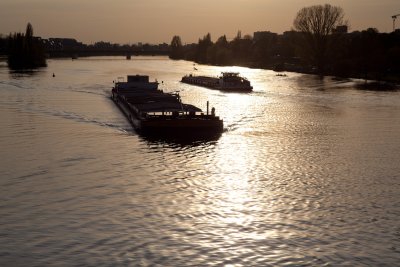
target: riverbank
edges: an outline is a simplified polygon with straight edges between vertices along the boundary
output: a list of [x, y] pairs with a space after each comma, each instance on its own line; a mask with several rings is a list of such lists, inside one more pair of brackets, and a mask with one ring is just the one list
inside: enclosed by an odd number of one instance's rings
[[[323, 75], [318, 74], [314, 67], [307, 67], [290, 63], [284, 63], [272, 65], [262, 65], [258, 63], [254, 62], [240, 62], [232, 65], [250, 68], [255, 69], [272, 70], [278, 73], [287, 72], [291, 72], [303, 74], [317, 75], [322, 77], [329, 76], [333, 77], [338, 80], [349, 79], [357, 79], [362, 80], [357, 84], [357, 88], [360, 89], [382, 91], [391, 91], [400, 90], [400, 76], [393, 74], [388, 74], [383, 76], [376, 73], [366, 74], [357, 73], [353, 73], [350, 75], [337, 75], [328, 72]], [[231, 66], [231, 64], [227, 65], [220, 65], [204, 64], [202, 65], [215, 66]], [[195, 61], [191, 62], [198, 64], [203, 64]]]

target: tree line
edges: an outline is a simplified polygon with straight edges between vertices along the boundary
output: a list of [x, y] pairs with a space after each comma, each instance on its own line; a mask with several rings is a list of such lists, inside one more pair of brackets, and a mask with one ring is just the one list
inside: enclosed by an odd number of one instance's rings
[[31, 69], [39, 67], [43, 67], [47, 66], [46, 61], [45, 53], [43, 48], [41, 44], [33, 35], [33, 27], [29, 22], [27, 25], [25, 34], [21, 33], [15, 33], [9, 35], [7, 44], [8, 46], [8, 56], [7, 60], [9, 68], [17, 70], [22, 69]]
[[400, 29], [390, 33], [380, 33], [376, 28], [369, 28], [365, 30], [347, 33], [348, 22], [344, 19], [344, 12], [342, 8], [327, 4], [302, 8], [297, 14], [293, 23], [293, 30], [280, 35], [273, 33], [265, 32], [259, 36], [241, 35], [240, 30], [232, 41], [228, 41], [225, 35], [221, 36], [214, 43], [209, 32], [194, 44], [183, 44], [180, 36], [173, 36], [171, 43], [170, 59], [187, 59], [202, 64], [223, 65], [238, 65], [261, 68], [273, 69], [279, 71], [285, 70], [324, 75], [331, 75], [343, 77], [355, 77], [359, 78], [400, 82]]
[[170, 59], [184, 59], [203, 64], [220, 65], [236, 65], [268, 69], [273, 69], [277, 71], [293, 71], [297, 72], [360, 78], [384, 81], [400, 82], [400, 29], [390, 33], [381, 33], [374, 28], [347, 33], [348, 24], [342, 8], [327, 4], [305, 7], [299, 10], [293, 22], [293, 30], [279, 34], [268, 32], [255, 32], [253, 36], [243, 35], [239, 30], [236, 36], [229, 41], [225, 34], [213, 41], [209, 32], [201, 38], [196, 43], [184, 45], [180, 36], [173, 36], [170, 44], [151, 45], [147, 44], [133, 45], [122, 45], [100, 42], [90, 45], [85, 45], [73, 39], [57, 38], [43, 39], [33, 36], [32, 26], [29, 22], [25, 33], [11, 33], [8, 37], [0, 36], [0, 54], [7, 54], [9, 67], [13, 69], [24, 69], [46, 66], [46, 54], [58, 52], [65, 56], [62, 52], [67, 50], [68, 54], [78, 51], [129, 51], [149, 51], [161, 51], [169, 54]]

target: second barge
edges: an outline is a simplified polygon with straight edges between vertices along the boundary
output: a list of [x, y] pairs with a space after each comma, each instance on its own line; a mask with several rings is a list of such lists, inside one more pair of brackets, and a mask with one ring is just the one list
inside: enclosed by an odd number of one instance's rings
[[196, 76], [191, 74], [186, 76], [182, 77], [181, 82], [196, 85], [219, 90], [223, 91], [240, 92], [251, 92], [253, 88], [249, 80], [244, 77], [240, 76], [238, 72], [222, 72], [222, 75], [218, 77], [200, 76]]

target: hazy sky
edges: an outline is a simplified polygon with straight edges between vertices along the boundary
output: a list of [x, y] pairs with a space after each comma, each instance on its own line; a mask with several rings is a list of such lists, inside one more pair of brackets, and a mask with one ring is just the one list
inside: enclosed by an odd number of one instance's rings
[[[144, 0], [0, 0], [0, 33], [4, 35], [15, 31], [25, 31], [26, 24], [30, 21], [33, 26], [35, 35], [45, 38], [54, 37], [63, 37], [74, 38], [87, 44], [98, 41], [107, 41], [117, 43], [129, 43], [146, 42], [154, 44], [165, 42], [169, 43], [174, 35], [179, 35], [184, 43], [197, 42], [199, 38], [210, 32], [213, 41], [225, 33], [228, 38], [233, 38], [240, 29], [243, 35], [266, 30], [279, 33], [290, 30], [297, 11], [303, 7], [312, 5], [328, 3], [342, 7], [350, 24], [351, 31], [375, 27], [381, 32], [392, 32], [392, 20], [391, 16], [400, 13], [400, 0], [337, 0], [325, 1], [291, 0]], [[400, 28], [400, 15], [397, 20], [396, 28]]]

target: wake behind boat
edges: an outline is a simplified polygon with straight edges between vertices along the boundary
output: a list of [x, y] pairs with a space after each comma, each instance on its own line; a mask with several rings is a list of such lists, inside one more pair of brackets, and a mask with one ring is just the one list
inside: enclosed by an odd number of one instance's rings
[[246, 78], [241, 76], [236, 72], [222, 72], [222, 75], [218, 77], [200, 76], [196, 76], [191, 74], [186, 76], [182, 77], [181, 82], [196, 85], [219, 90], [223, 91], [242, 92], [250, 92], [253, 88], [250, 83]]
[[149, 82], [149, 76], [145, 75], [128, 75], [126, 82], [122, 81], [116, 81], [111, 93], [111, 97], [127, 117], [135, 129], [143, 133], [156, 134], [170, 133], [177, 134], [220, 134], [223, 130], [223, 122], [219, 117], [215, 115], [215, 110], [213, 107], [209, 115], [208, 105], [207, 101], [207, 111], [205, 115], [200, 108], [189, 104], [183, 104], [178, 93], [166, 93], [158, 89], [158, 82]]

